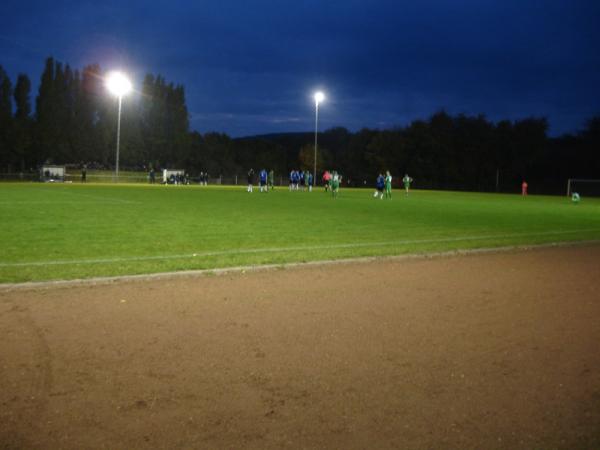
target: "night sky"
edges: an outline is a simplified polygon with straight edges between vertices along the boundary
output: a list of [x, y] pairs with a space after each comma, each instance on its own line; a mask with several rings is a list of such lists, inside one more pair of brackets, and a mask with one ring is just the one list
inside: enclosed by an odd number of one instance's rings
[[311, 96], [316, 89], [324, 89], [327, 99], [320, 109], [320, 128], [343, 126], [353, 131], [363, 127], [388, 128], [426, 117], [443, 108], [450, 113], [483, 114], [493, 120], [543, 116], [549, 118], [551, 135], [580, 130], [587, 118], [600, 113], [600, 1], [427, 0], [417, 1], [318, 0], [108, 1], [73, 1], [39, 2], [4, 0], [1, 7], [3, 20], [0, 32], [0, 63], [14, 80], [21, 71], [32, 78], [34, 101], [45, 58], [51, 56], [76, 68], [96, 62], [104, 69], [121, 68], [130, 74], [138, 88], [145, 72], [160, 73], [172, 82], [184, 84], [192, 128], [201, 132], [219, 131], [238, 136], [288, 131], [311, 131], [314, 126], [314, 106]]

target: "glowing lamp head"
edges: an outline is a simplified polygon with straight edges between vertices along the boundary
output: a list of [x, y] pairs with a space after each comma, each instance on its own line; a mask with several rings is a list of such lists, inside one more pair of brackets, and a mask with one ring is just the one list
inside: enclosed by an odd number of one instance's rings
[[131, 83], [127, 77], [123, 74], [119, 72], [111, 72], [106, 79], [106, 86], [111, 93], [117, 97], [121, 97], [127, 94], [131, 91], [132, 87]]
[[323, 92], [316, 92], [314, 95], [314, 99], [316, 104], [318, 104], [322, 102], [325, 98], [325, 96]]

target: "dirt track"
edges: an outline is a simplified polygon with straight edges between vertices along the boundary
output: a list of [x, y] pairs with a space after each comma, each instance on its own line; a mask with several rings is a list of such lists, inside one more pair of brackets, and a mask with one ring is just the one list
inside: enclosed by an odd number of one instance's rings
[[600, 245], [506, 253], [301, 268], [219, 276], [209, 276], [29, 291], [0, 292], [0, 448], [537, 448], [600, 448]]

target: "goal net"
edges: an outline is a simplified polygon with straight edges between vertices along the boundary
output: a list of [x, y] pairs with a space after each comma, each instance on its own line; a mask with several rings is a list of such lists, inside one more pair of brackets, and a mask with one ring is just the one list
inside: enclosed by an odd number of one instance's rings
[[40, 170], [40, 177], [41, 181], [46, 182], [64, 182], [66, 173], [65, 166], [49, 165], [43, 165]]
[[567, 186], [567, 196], [570, 197], [574, 193], [578, 193], [582, 197], [591, 196], [596, 197], [600, 197], [600, 179], [568, 179]]
[[185, 178], [185, 170], [163, 169], [163, 184], [187, 184], [187, 180]]

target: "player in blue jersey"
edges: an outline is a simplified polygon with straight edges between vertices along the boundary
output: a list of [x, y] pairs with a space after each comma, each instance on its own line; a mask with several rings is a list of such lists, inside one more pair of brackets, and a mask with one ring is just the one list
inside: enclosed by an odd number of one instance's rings
[[379, 196], [380, 199], [383, 199], [384, 194], [385, 180], [385, 179], [382, 173], [379, 173], [379, 174], [376, 180], [376, 190], [374, 194], [375, 199]]
[[267, 182], [267, 178], [268, 176], [267, 171], [263, 168], [259, 173], [259, 189], [261, 193], [264, 192], [268, 192]]

